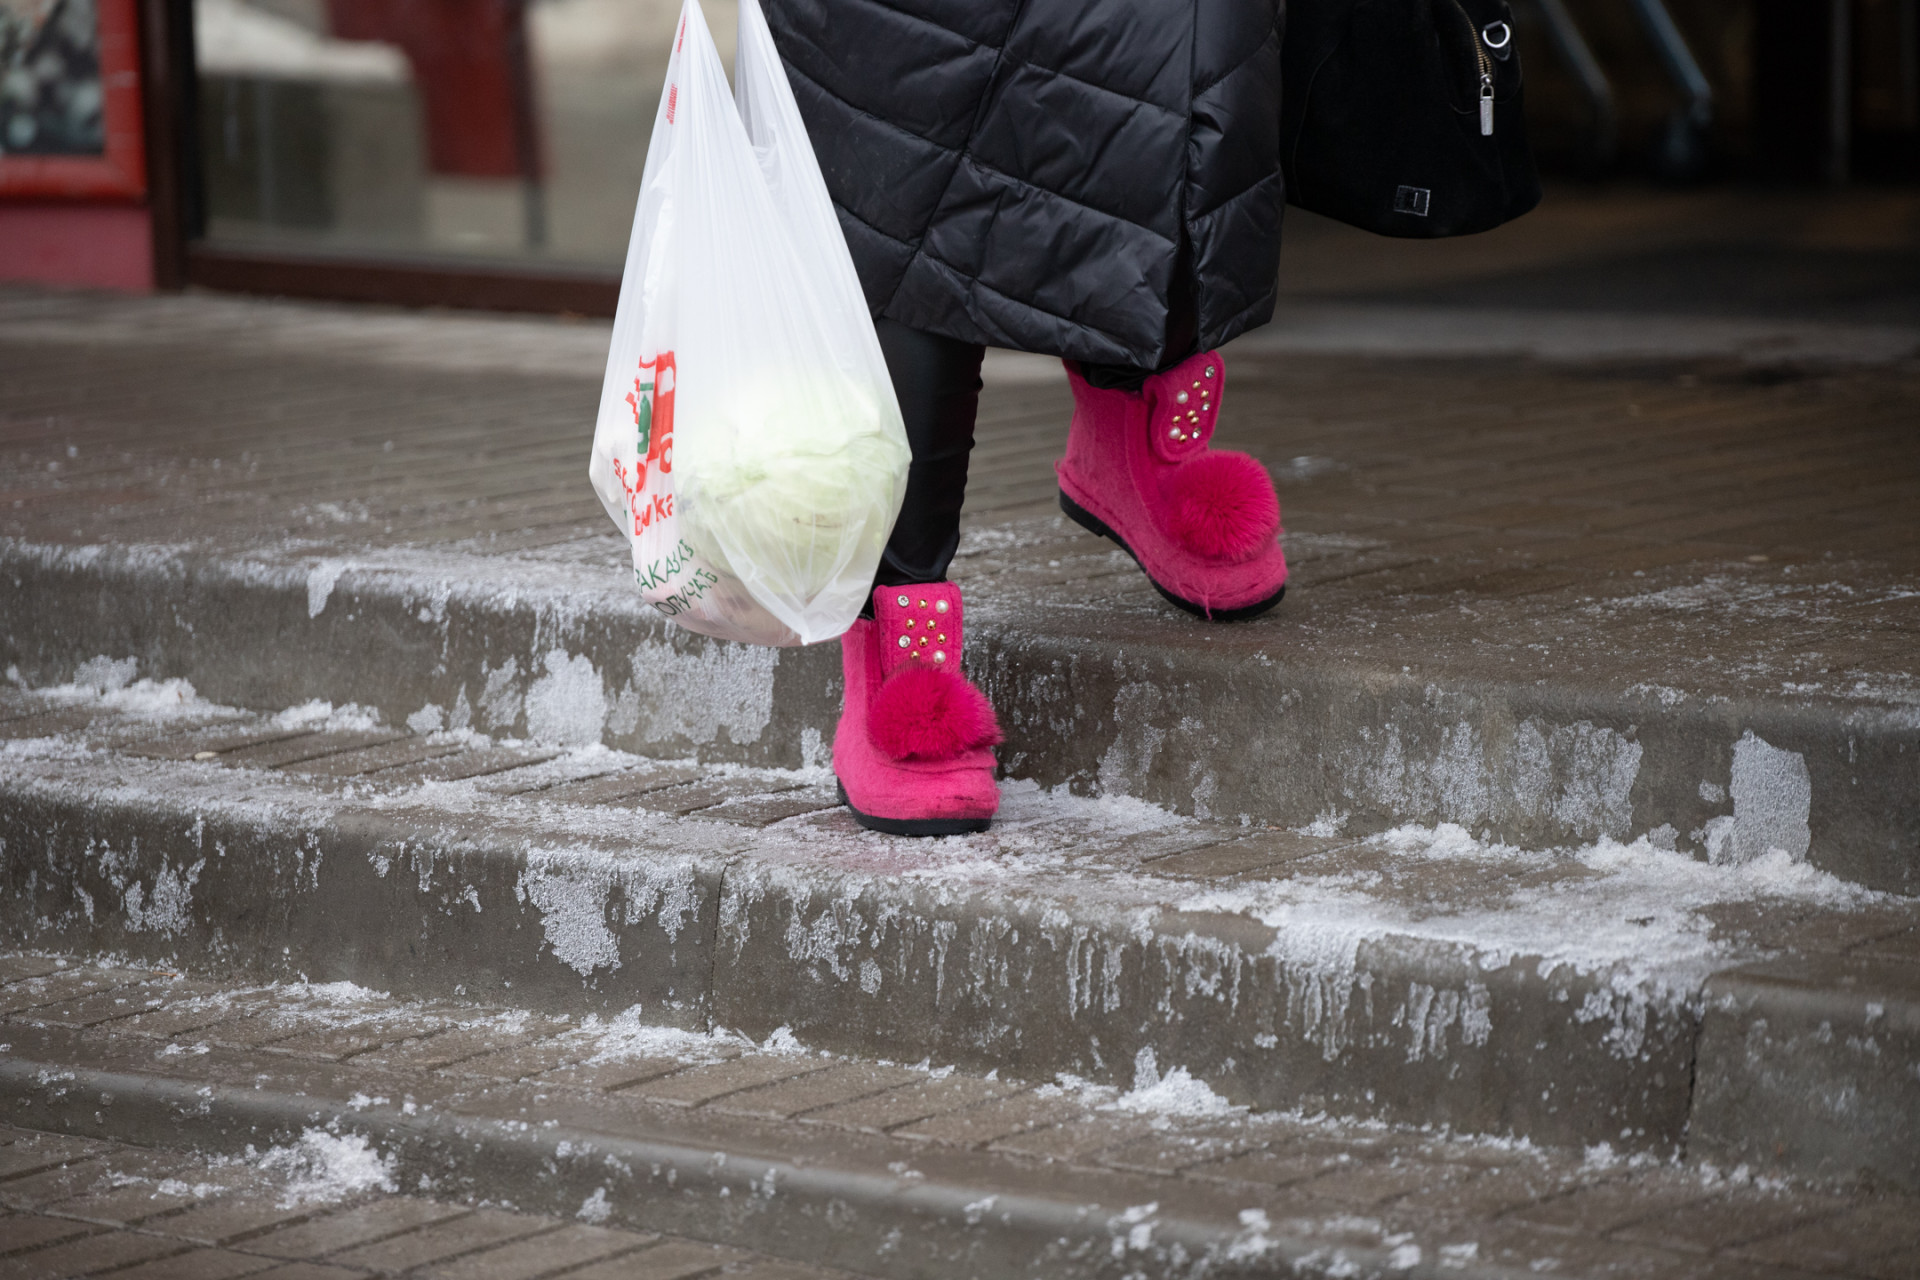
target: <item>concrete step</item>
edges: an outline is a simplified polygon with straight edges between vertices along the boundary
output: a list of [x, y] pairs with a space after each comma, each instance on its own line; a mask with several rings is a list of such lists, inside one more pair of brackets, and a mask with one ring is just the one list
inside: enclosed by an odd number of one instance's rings
[[[1899, 693], [1824, 695], [1755, 687], [1738, 672], [1682, 673], [1660, 663], [1681, 640], [1666, 606], [1594, 605], [1587, 634], [1552, 636], [1571, 656], [1494, 675], [1438, 645], [1461, 639], [1458, 622], [1430, 614], [1390, 640], [1345, 634], [1333, 650], [1302, 643], [1302, 606], [1269, 623], [1204, 628], [1160, 603], [1126, 557], [1055, 516], [979, 532], [955, 571], [967, 588], [973, 639], [967, 668], [991, 694], [1008, 735], [1000, 754], [1007, 776], [1090, 794], [1129, 796], [1198, 816], [1362, 834], [1406, 823], [1454, 822], [1492, 839], [1531, 848], [1641, 836], [1718, 861], [1745, 861], [1777, 848], [1859, 885], [1920, 893], [1920, 713]], [[642, 755], [794, 768], [823, 763], [840, 699], [837, 646], [781, 651], [718, 643], [674, 629], [638, 601], [610, 538], [592, 534], [525, 550], [361, 548], [341, 556], [292, 547], [71, 546], [0, 539], [0, 656], [21, 681], [47, 685], [129, 659], [143, 676], [186, 679], [205, 696], [236, 705], [277, 706], [316, 698], [364, 705], [389, 724], [470, 728], [573, 746], [595, 742]], [[1715, 625], [1722, 644], [1765, 649], [1775, 623], [1736, 615]], [[1539, 621], [1477, 617], [1472, 629], [1532, 635]]]
[[514, 1004], [577, 1016], [637, 1011], [650, 1022], [703, 1032], [720, 1025], [761, 1041], [782, 1031], [821, 1051], [1127, 1088], [1142, 1070], [1186, 1072], [1231, 1104], [1418, 1124], [1568, 1147], [1592, 1146], [1750, 1166], [1765, 1173], [1919, 1185], [1920, 905], [1852, 886], [1780, 854], [1718, 867], [1641, 842], [1539, 854], [1478, 841], [1455, 826], [1357, 838], [1189, 818], [1121, 797], [1084, 798], [1010, 782], [1004, 819], [983, 836], [908, 843], [859, 831], [835, 803], [824, 771], [728, 766], [381, 728], [364, 709], [308, 705], [269, 717], [191, 698], [183, 685], [139, 682], [107, 694], [78, 687], [6, 699], [0, 801], [0, 923], [20, 942], [266, 980], [348, 980], [398, 995]]
[[[1362, 834], [1447, 821], [1527, 849], [1645, 836], [1707, 859], [1744, 860], [1776, 847], [1855, 884], [1920, 894], [1920, 598], [1911, 366], [1795, 364], [1758, 371], [1664, 327], [1670, 359], [1600, 343], [1632, 366], [1466, 357], [1456, 346], [1399, 343], [1446, 359], [1392, 359], [1304, 342], [1298, 326], [1352, 335], [1382, 318], [1301, 314], [1233, 346], [1220, 442], [1252, 451], [1275, 475], [1286, 510], [1293, 585], [1279, 611], [1244, 626], [1206, 626], [1165, 606], [1122, 554], [1057, 515], [1051, 474], [1072, 406], [1055, 363], [998, 352], [989, 362], [958, 577], [972, 610], [970, 670], [990, 688], [1007, 728], [1007, 776], [1092, 794], [1130, 796], [1195, 816]], [[6, 292], [0, 307], [0, 665], [30, 685], [60, 684], [102, 658], [235, 705], [275, 708], [314, 698], [374, 707], [387, 725], [445, 723], [655, 756], [795, 769], [820, 762], [838, 707], [833, 648], [773, 653], [711, 643], [672, 630], [634, 600], [624, 553], [581, 477], [607, 333], [600, 327], [190, 297], [120, 301]], [[1565, 358], [1605, 335], [1559, 323], [1543, 353]], [[1394, 329], [1463, 331], [1455, 314]], [[1617, 317], [1602, 328], [1656, 332], [1648, 317]], [[1859, 344], [1836, 330], [1829, 357]]]
[[0, 957], [0, 1098], [11, 1126], [0, 1133], [0, 1262], [8, 1275], [84, 1275], [114, 1265], [172, 1269], [117, 1272], [130, 1280], [307, 1263], [309, 1276], [399, 1274], [509, 1280], [556, 1274], [682, 1280], [725, 1273], [751, 1280], [825, 1280], [850, 1273], [889, 1280], [1004, 1280], [1009, 1277], [1525, 1276], [1898, 1276], [1920, 1259], [1920, 1199], [1884, 1190], [1830, 1192], [1596, 1151], [1560, 1154], [1527, 1145], [1236, 1111], [1175, 1074], [1124, 1093], [1073, 1080], [1048, 1085], [810, 1052], [793, 1043], [461, 1002], [406, 1002], [346, 984], [232, 987], [168, 971], [18, 953]]

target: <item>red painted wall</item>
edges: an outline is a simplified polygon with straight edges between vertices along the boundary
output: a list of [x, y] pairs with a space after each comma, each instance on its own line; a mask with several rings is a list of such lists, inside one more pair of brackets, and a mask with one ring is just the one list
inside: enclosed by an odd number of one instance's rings
[[129, 205], [0, 200], [0, 280], [137, 292], [151, 291], [154, 286], [152, 230], [147, 208]]

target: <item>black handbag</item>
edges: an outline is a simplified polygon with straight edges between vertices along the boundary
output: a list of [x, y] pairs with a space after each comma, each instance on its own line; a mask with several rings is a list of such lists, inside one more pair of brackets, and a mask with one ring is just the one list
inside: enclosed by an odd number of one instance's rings
[[1542, 193], [1524, 129], [1520, 64], [1507, 0], [1291, 0], [1282, 55], [1282, 157], [1289, 203], [1380, 234], [1407, 237], [1442, 237], [1486, 231], [1536, 206]]

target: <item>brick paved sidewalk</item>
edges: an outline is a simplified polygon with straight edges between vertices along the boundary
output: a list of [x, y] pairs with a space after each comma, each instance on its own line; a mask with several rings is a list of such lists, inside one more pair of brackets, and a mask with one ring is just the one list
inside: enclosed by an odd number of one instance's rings
[[[1920, 699], [1907, 654], [1920, 620], [1920, 526], [1920, 457], [1910, 437], [1920, 371], [1913, 366], [1752, 367], [1735, 361], [1630, 365], [1258, 355], [1231, 360], [1221, 443], [1253, 451], [1279, 480], [1295, 574], [1285, 617], [1302, 644], [1394, 668], [1410, 652], [1427, 666], [1521, 678], [1622, 659], [1619, 648], [1640, 646], [1673, 683], [1858, 697], [1861, 689]], [[1, 536], [59, 541], [260, 544], [291, 538], [316, 550], [454, 545], [497, 554], [569, 546], [569, 555], [618, 563], [621, 545], [582, 478], [605, 333], [598, 325], [415, 316], [219, 299], [88, 302], [13, 294], [0, 311]], [[1062, 378], [1021, 359], [989, 371], [958, 577], [1010, 574], [1014, 586], [1136, 613], [1153, 594], [1107, 545], [1057, 518], [1053, 473], [1071, 406]], [[1710, 661], [1684, 630], [1705, 617], [1716, 634]]]
[[834, 1280], [847, 1274], [677, 1237], [489, 1207], [480, 1208], [352, 1186], [302, 1197], [298, 1181], [242, 1157], [218, 1157], [0, 1126], [0, 1276], [53, 1280], [109, 1274], [119, 1280], [337, 1280], [403, 1274], [427, 1280], [536, 1280], [563, 1275], [575, 1280], [694, 1280], [722, 1276], [744, 1280]]
[[[406, 1004], [344, 987], [226, 988], [178, 975], [70, 964], [55, 957], [0, 958], [0, 1070], [13, 1110], [69, 1137], [0, 1128], [0, 1275], [628, 1277], [658, 1280], [719, 1274], [798, 1280], [831, 1273], [632, 1229], [669, 1219], [767, 1239], [768, 1229], [731, 1213], [724, 1183], [773, 1214], [776, 1165], [800, 1155], [815, 1185], [778, 1173], [779, 1196], [845, 1198], [842, 1258], [867, 1257], [855, 1270], [894, 1275], [889, 1255], [929, 1275], [1083, 1274], [1068, 1256], [988, 1271], [976, 1245], [938, 1262], [942, 1190], [993, 1180], [1014, 1203], [1054, 1198], [1112, 1223], [1116, 1273], [1185, 1274], [1147, 1247], [1191, 1217], [1223, 1219], [1245, 1262], [1291, 1274], [1908, 1277], [1920, 1266], [1920, 1201], [1858, 1190], [1837, 1195], [1595, 1151], [1559, 1155], [1525, 1145], [1244, 1113], [1183, 1115], [1180, 1099], [1041, 1087], [962, 1074], [764, 1048], [728, 1035], [649, 1032], [471, 1006]], [[205, 1099], [160, 1125], [173, 1144], [158, 1150], [86, 1137], [128, 1110], [137, 1127], [144, 1091]], [[621, 1142], [681, 1143], [692, 1162], [682, 1171], [678, 1209], [661, 1170], [620, 1164]], [[69, 1070], [34, 1084], [11, 1065], [34, 1045], [66, 1044]], [[466, 1201], [395, 1196], [393, 1188], [432, 1181], [474, 1188]], [[968, 1209], [960, 1237], [993, 1232], [995, 1218]], [[300, 1098], [275, 1126], [267, 1102], [298, 1088]], [[426, 1118], [457, 1126], [459, 1144], [435, 1142]], [[110, 1099], [79, 1096], [111, 1078]], [[515, 1165], [509, 1151], [530, 1143], [533, 1158]], [[893, 1186], [875, 1201], [862, 1178]]]

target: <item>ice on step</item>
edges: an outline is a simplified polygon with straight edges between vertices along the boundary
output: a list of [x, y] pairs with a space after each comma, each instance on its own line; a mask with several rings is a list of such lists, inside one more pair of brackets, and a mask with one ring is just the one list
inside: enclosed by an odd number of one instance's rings
[[255, 1157], [259, 1168], [284, 1179], [280, 1204], [289, 1208], [336, 1201], [368, 1191], [396, 1192], [394, 1179], [395, 1157], [380, 1152], [364, 1135], [332, 1133], [320, 1128], [307, 1128], [295, 1144], [269, 1148]]

